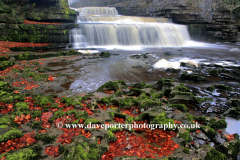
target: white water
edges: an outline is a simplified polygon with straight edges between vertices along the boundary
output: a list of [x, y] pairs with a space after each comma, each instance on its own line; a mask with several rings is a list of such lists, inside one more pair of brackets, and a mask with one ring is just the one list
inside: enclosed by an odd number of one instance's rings
[[73, 48], [77, 49], [84, 48], [116, 48], [125, 49], [128, 47], [129, 49], [147, 47], [183, 47], [188, 46], [188, 42], [192, 41], [191, 40], [186, 25], [179, 25], [171, 23], [171, 20], [164, 18], [156, 18], [138, 17], [124, 16], [118, 15], [116, 8], [112, 7], [85, 7], [76, 9], [79, 13], [77, 21], [79, 27], [70, 31], [70, 42]]

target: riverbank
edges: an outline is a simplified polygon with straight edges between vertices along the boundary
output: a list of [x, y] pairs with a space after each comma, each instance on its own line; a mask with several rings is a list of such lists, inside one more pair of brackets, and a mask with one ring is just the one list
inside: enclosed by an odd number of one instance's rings
[[[227, 134], [226, 129], [227, 125], [224, 116], [233, 117], [239, 120], [239, 66], [238, 51], [229, 51], [229, 48], [221, 51], [216, 50], [199, 50], [191, 48], [171, 49], [167, 48], [162, 50], [157, 49], [150, 52], [140, 51], [111, 51], [103, 53], [83, 54], [74, 50], [66, 50], [46, 52], [11, 52], [1, 56], [1, 129], [1, 159], [24, 156], [29, 158], [40, 159], [122, 159], [127, 156], [131, 156], [131, 159], [144, 158], [165, 159], [167, 155], [173, 158], [195, 159], [234, 158], [238, 155], [240, 143], [238, 134]], [[90, 123], [95, 124], [130, 124], [134, 123], [143, 124], [173, 124], [177, 125], [186, 124], [200, 124], [200, 128], [193, 129], [161, 130], [112, 128], [107, 130], [103, 129], [92, 129], [86, 128], [74, 129], [58, 128], [59, 121], [63, 124], [73, 123], [86, 125]], [[179, 68], [172, 69], [158, 68], [157, 61], [165, 59], [170, 65], [175, 59], [175, 63], [187, 57], [190, 59], [179, 64]], [[200, 59], [205, 56], [204, 60], [193, 63]], [[90, 86], [98, 81], [98, 85]]]

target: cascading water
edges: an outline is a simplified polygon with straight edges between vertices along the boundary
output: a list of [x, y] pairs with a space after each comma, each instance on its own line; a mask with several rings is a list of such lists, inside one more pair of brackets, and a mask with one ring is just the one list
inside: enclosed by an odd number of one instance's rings
[[101, 48], [110, 47], [117, 48], [136, 47], [179, 47], [186, 46], [187, 41], [190, 41], [190, 37], [186, 26], [182, 25], [173, 24], [170, 19], [162, 18], [152, 18], [140, 17], [124, 16], [118, 15], [116, 8], [112, 7], [85, 7], [76, 9], [79, 13], [76, 23], [80, 26], [79, 27], [70, 31], [70, 46], [75, 49], [82, 48]]

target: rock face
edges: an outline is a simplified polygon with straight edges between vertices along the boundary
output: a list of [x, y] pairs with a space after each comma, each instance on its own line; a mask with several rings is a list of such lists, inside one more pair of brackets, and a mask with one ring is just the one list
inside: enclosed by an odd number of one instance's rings
[[75, 27], [75, 22], [77, 13], [74, 11], [69, 9], [67, 1], [63, 0], [48, 1], [44, 0], [43, 1], [27, 0], [23, 1], [19, 0], [14, 1], [8, 0], [2, 0], [0, 6], [0, 41], [30, 42], [39, 43], [56, 43], [55, 48], [61, 47], [65, 47], [69, 42], [69, 30]]
[[146, 1], [140, 0], [133, 0], [120, 3], [114, 5], [118, 10], [120, 14], [128, 15], [143, 16], [163, 17], [167, 18], [171, 18], [174, 23], [184, 24], [188, 24], [190, 34], [192, 38], [197, 40], [220, 41], [222, 40], [227, 41], [240, 41], [240, 28], [239, 13], [240, 8], [239, 4], [224, 3], [220, 0], [221, 1], [213, 0], [203, 0], [199, 1], [185, 0], [178, 1], [180, 0], [150, 0]]

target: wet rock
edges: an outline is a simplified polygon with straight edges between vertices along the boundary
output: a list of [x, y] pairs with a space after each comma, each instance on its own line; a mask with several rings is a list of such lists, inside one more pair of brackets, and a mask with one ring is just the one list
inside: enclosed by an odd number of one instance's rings
[[240, 160], [240, 154], [238, 154], [237, 159], [238, 160]]
[[180, 78], [184, 80], [199, 81], [204, 81], [207, 79], [196, 74], [188, 74], [187, 72], [183, 72], [180, 77]]
[[220, 76], [225, 79], [229, 80], [234, 79], [234, 77], [230, 75], [225, 73], [221, 73]]
[[163, 102], [167, 103], [169, 101], [165, 98], [161, 98], [161, 102]]
[[198, 139], [193, 141], [197, 142], [199, 145], [205, 145], [207, 143], [205, 141]]
[[217, 134], [213, 139], [216, 144], [221, 144], [226, 142], [222, 137], [221, 139], [221, 135], [217, 132]]
[[202, 132], [195, 134], [195, 136], [197, 139], [206, 140], [209, 138]]
[[215, 145], [215, 143], [211, 142], [210, 141], [209, 146], [213, 148]]
[[233, 48], [228, 51], [238, 51], [239, 53], [240, 49], [238, 48]]
[[225, 141], [228, 141], [228, 136], [229, 134], [225, 131], [224, 130], [221, 134], [221, 138], [225, 139]]
[[240, 99], [232, 99], [228, 101], [227, 100], [226, 105], [228, 105], [230, 107], [240, 107]]
[[198, 141], [194, 140], [193, 143], [194, 146], [197, 150], [199, 148], [199, 144]]
[[12, 57], [8, 60], [11, 61], [12, 61], [12, 62], [16, 60], [15, 57]]

